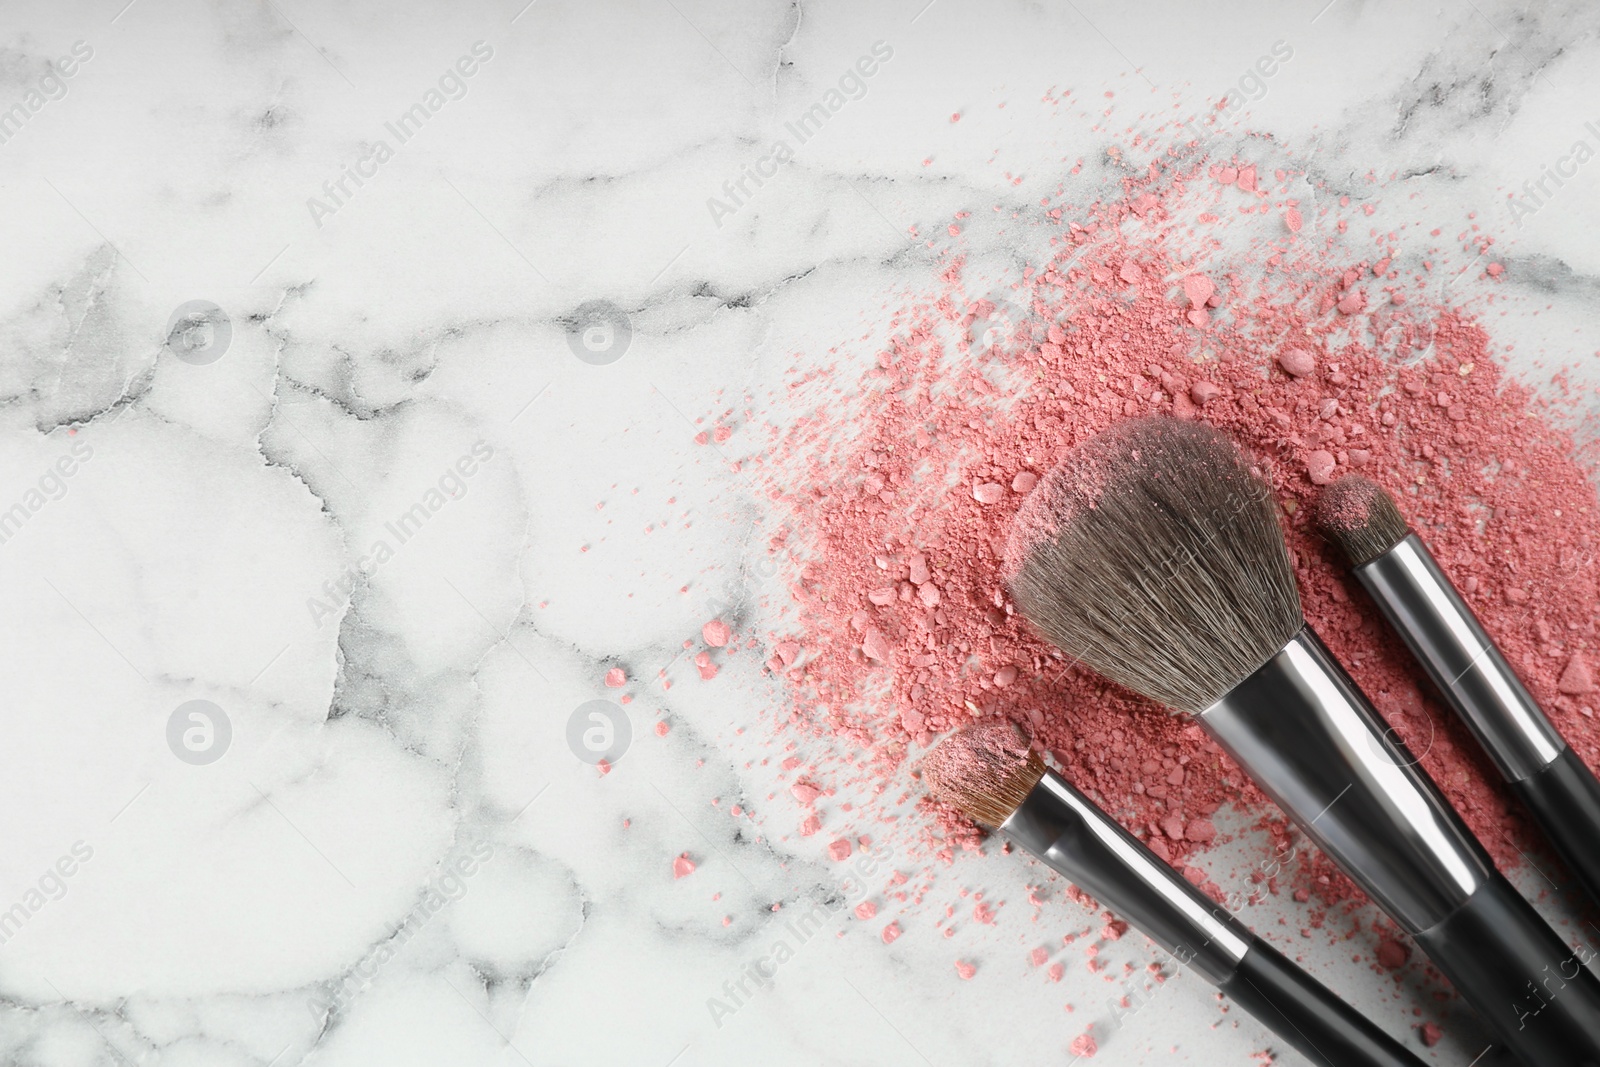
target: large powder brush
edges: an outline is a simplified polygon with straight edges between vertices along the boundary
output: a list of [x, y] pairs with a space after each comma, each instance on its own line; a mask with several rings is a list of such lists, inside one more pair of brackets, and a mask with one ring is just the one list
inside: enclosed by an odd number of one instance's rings
[[1530, 693], [1423, 542], [1409, 527], [1393, 498], [1379, 484], [1360, 476], [1347, 476], [1324, 490], [1315, 513], [1319, 530], [1346, 555], [1355, 575], [1429, 676], [1445, 701], [1464, 721], [1513, 791], [1519, 796], [1595, 903], [1600, 903], [1600, 782], [1570, 747]]
[[1020, 514], [1007, 551], [1010, 591], [1026, 617], [1069, 656], [1144, 696], [1192, 716], [1323, 850], [1414, 938], [1507, 1047], [1530, 1066], [1600, 1066], [1600, 982], [1502, 876], [1410, 752], [1392, 739], [1380, 716], [1303, 619], [1291, 564], [1269, 489], [1227, 437], [1205, 424], [1153, 417], [1121, 423], [1080, 446], [1036, 488]]
[[1048, 769], [1017, 726], [992, 718], [972, 725], [941, 742], [922, 762], [922, 775], [930, 793], [1006, 837], [1123, 917], [1181, 963], [1194, 969], [1318, 1067], [1422, 1067], [1418, 1059], [1324, 986], [1288, 960], [1175, 871], [1059, 775]]
[[1118, 683], [1173, 708], [1199, 715], [1285, 645], [1305, 625], [1291, 564], [1267, 489], [1228, 439], [1204, 426], [1175, 420], [1139, 420], [1124, 423], [1087, 441], [1034, 489], [1015, 522], [1006, 557], [1014, 564], [1011, 593], [1032, 624], [1059, 646]]

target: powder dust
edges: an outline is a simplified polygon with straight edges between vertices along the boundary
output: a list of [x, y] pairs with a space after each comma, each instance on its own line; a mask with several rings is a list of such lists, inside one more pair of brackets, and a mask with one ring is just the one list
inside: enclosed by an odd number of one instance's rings
[[[1356, 471], [1386, 486], [1581, 757], [1600, 766], [1600, 737], [1586, 662], [1595, 645], [1600, 514], [1582, 455], [1551, 406], [1504, 373], [1492, 337], [1473, 315], [1438, 299], [1432, 263], [1403, 253], [1401, 237], [1374, 229], [1365, 255], [1318, 232], [1346, 234], [1356, 211], [1330, 203], [1319, 210], [1287, 197], [1290, 175], [1262, 167], [1251, 189], [1219, 182], [1217, 164], [1171, 152], [1125, 183], [1122, 197], [1045, 213], [1051, 254], [1009, 280], [1003, 317], [992, 299], [967, 292], [963, 257], [951, 253], [926, 294], [894, 314], [893, 339], [852, 389], [866, 394], [859, 416], [817, 412], [795, 424], [768, 457], [769, 492], [784, 520], [768, 545], [790, 577], [792, 630], [772, 636], [768, 668], [789, 681], [788, 730], [822, 740], [838, 755], [833, 772], [876, 779], [876, 792], [916, 796], [912, 766], [943, 733], [993, 715], [1022, 725], [1049, 760], [1159, 854], [1201, 881], [1187, 859], [1212, 844], [1210, 816], [1226, 805], [1257, 817], [1278, 848], [1290, 831], [1270, 803], [1198, 728], [1072, 664], [1030, 630], [1007, 597], [1001, 570], [1009, 526], [1037, 481], [1075, 444], [1123, 418], [1158, 413], [1215, 424], [1245, 448], [1273, 488], [1300, 578], [1306, 615], [1504, 869], [1523, 863], [1522, 851], [1548, 855], [1469, 737], [1434, 697], [1310, 520], [1320, 487]], [[1312, 848], [1262, 887], [1332, 903], [1359, 900], [1359, 891]], [[1244, 216], [1251, 235], [1248, 272], [1215, 267], [1204, 230], [1225, 212]], [[953, 809], [924, 800], [918, 830], [936, 853], [977, 846], [981, 835]], [[1488, 250], [1490, 238], [1462, 233], [1469, 247]], [[795, 390], [813, 385], [818, 372], [796, 373]]]

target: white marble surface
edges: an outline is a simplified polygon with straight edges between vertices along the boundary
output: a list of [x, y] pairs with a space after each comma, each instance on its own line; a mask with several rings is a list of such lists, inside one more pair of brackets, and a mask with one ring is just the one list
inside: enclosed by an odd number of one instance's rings
[[[102, 0], [7, 5], [0, 28], [0, 108], [40, 95], [0, 149], [5, 260], [0, 275], [0, 504], [27, 515], [0, 547], [0, 660], [6, 729], [0, 751], [0, 908], [24, 906], [0, 952], [0, 1052], [7, 1063], [48, 1065], [995, 1064], [1068, 1062], [1067, 1043], [1094, 1021], [1104, 1063], [1244, 1064], [1276, 1042], [1185, 975], [1117, 1026], [1105, 982], [1071, 949], [1060, 985], [1026, 965], [1026, 948], [1100, 925], [1051, 883], [1038, 910], [1023, 901], [1040, 871], [991, 855], [925, 877], [926, 858], [895, 853], [858, 888], [794, 827], [801, 816], [768, 739], [783, 696], [748, 654], [703, 686], [682, 646], [715, 611], [760, 634], [783, 608], [755, 525], [765, 502], [728, 462], [753, 456], [793, 414], [772, 398], [791, 360], [873, 330], [887, 298], [929, 287], [935, 254], [905, 233], [937, 231], [960, 209], [1109, 193], [1116, 177], [1095, 163], [1113, 137], [1038, 101], [1051, 88], [1115, 108], [1113, 123], [1216, 103], [1280, 40], [1294, 55], [1242, 103], [1219, 149], [1292, 153], [1333, 189], [1377, 173], [1406, 216], [1460, 229], [1474, 210], [1510, 269], [1493, 312], [1530, 381], [1595, 346], [1599, 163], [1584, 168], [1531, 216], [1513, 220], [1506, 198], [1600, 123], [1600, 17], [1579, 2], [1526, 9], [1497, 0], [1192, 5], [907, 3], [322, 3], [294, 0]], [[731, 215], [706, 206], [878, 41], [892, 50], [865, 88]], [[1466, 1065], [1480, 1038], [1463, 1019], [1433, 1051], [1418, 1045], [1407, 997], [1380, 992], [1345, 950], [1306, 940], [1307, 963], [1436, 1063]], [[615, 665], [630, 674], [632, 747], [605, 777], [568, 751], [567, 720]], [[707, 1007], [815, 901], [876, 899], [877, 922], [836, 916], [727, 1018]], [[180, 761], [166, 739], [174, 709], [198, 699], [222, 709], [232, 733], [215, 763]], [[619, 360], [586, 363], [568, 343], [575, 309], [597, 299], [622, 308], [631, 335]], [[167, 328], [175, 309], [198, 299], [220, 306], [232, 332], [225, 346]], [[934, 924], [970, 885], [1008, 902], [994, 926], [959, 920], [947, 940]], [[450, 499], [404, 541], [387, 528], [442, 483]], [[929, 887], [920, 904], [883, 895], [888, 866]], [[1114, 968], [1155, 958], [1141, 937], [1106, 947]], [[971, 253], [1003, 263], [1021, 250], [974, 229]], [[729, 411], [740, 432], [714, 449], [692, 435]], [[438, 107], [404, 142], [389, 127], [418, 102]], [[891, 947], [877, 933], [889, 918], [907, 930]], [[699, 869], [674, 879], [673, 858], [687, 851]], [[958, 956], [981, 966], [971, 983], [953, 973]], [[47, 72], [78, 49], [70, 80]]]

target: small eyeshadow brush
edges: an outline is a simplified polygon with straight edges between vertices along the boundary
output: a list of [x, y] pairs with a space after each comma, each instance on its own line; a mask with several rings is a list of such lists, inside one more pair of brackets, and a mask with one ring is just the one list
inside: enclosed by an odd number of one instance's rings
[[1177, 960], [1195, 970], [1318, 1067], [1422, 1067], [1419, 1060], [1327, 988], [1305, 973], [1190, 883], [1042, 761], [1018, 727], [997, 719], [970, 726], [943, 741], [922, 762], [923, 779], [933, 797], [958, 807], [973, 820], [996, 831], [1062, 875], [1138, 929]]
[[1417, 534], [1410, 529], [1391, 496], [1377, 482], [1351, 475], [1328, 487], [1318, 502], [1316, 525], [1344, 553], [1357, 577], [1447, 702], [1467, 725], [1513, 791], [1521, 799], [1593, 901], [1600, 905], [1600, 783], [1553, 725]]

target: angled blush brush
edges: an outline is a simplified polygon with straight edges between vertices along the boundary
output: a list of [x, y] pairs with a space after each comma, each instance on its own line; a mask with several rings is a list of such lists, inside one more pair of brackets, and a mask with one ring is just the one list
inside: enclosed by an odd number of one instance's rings
[[1419, 537], [1410, 529], [1391, 496], [1378, 484], [1357, 475], [1336, 481], [1320, 498], [1316, 515], [1318, 527], [1347, 557], [1355, 574], [1447, 702], [1464, 721], [1595, 903], [1600, 903], [1600, 781], [1568, 745], [1524, 685]]
[[1600, 1066], [1600, 982], [1503, 877], [1411, 753], [1390, 738], [1378, 713], [1306, 623], [1270, 490], [1228, 438], [1212, 427], [1168, 418], [1126, 421], [1084, 443], [1036, 487], [1019, 514], [1007, 551], [1009, 585], [1018, 607], [1040, 631], [1071, 656], [1127, 688], [1191, 716], [1344, 871], [1419, 944], [1506, 1047], [1531, 1067]]
[[1042, 761], [1020, 730], [1008, 722], [989, 720], [966, 728], [942, 742], [922, 761], [923, 780], [934, 797], [956, 806], [974, 820], [996, 831], [1083, 889], [1186, 965], [1193, 965], [1204, 977], [1318, 1067], [1422, 1067], [1419, 1060], [1321, 984], [1306, 974], [1181, 876]]

